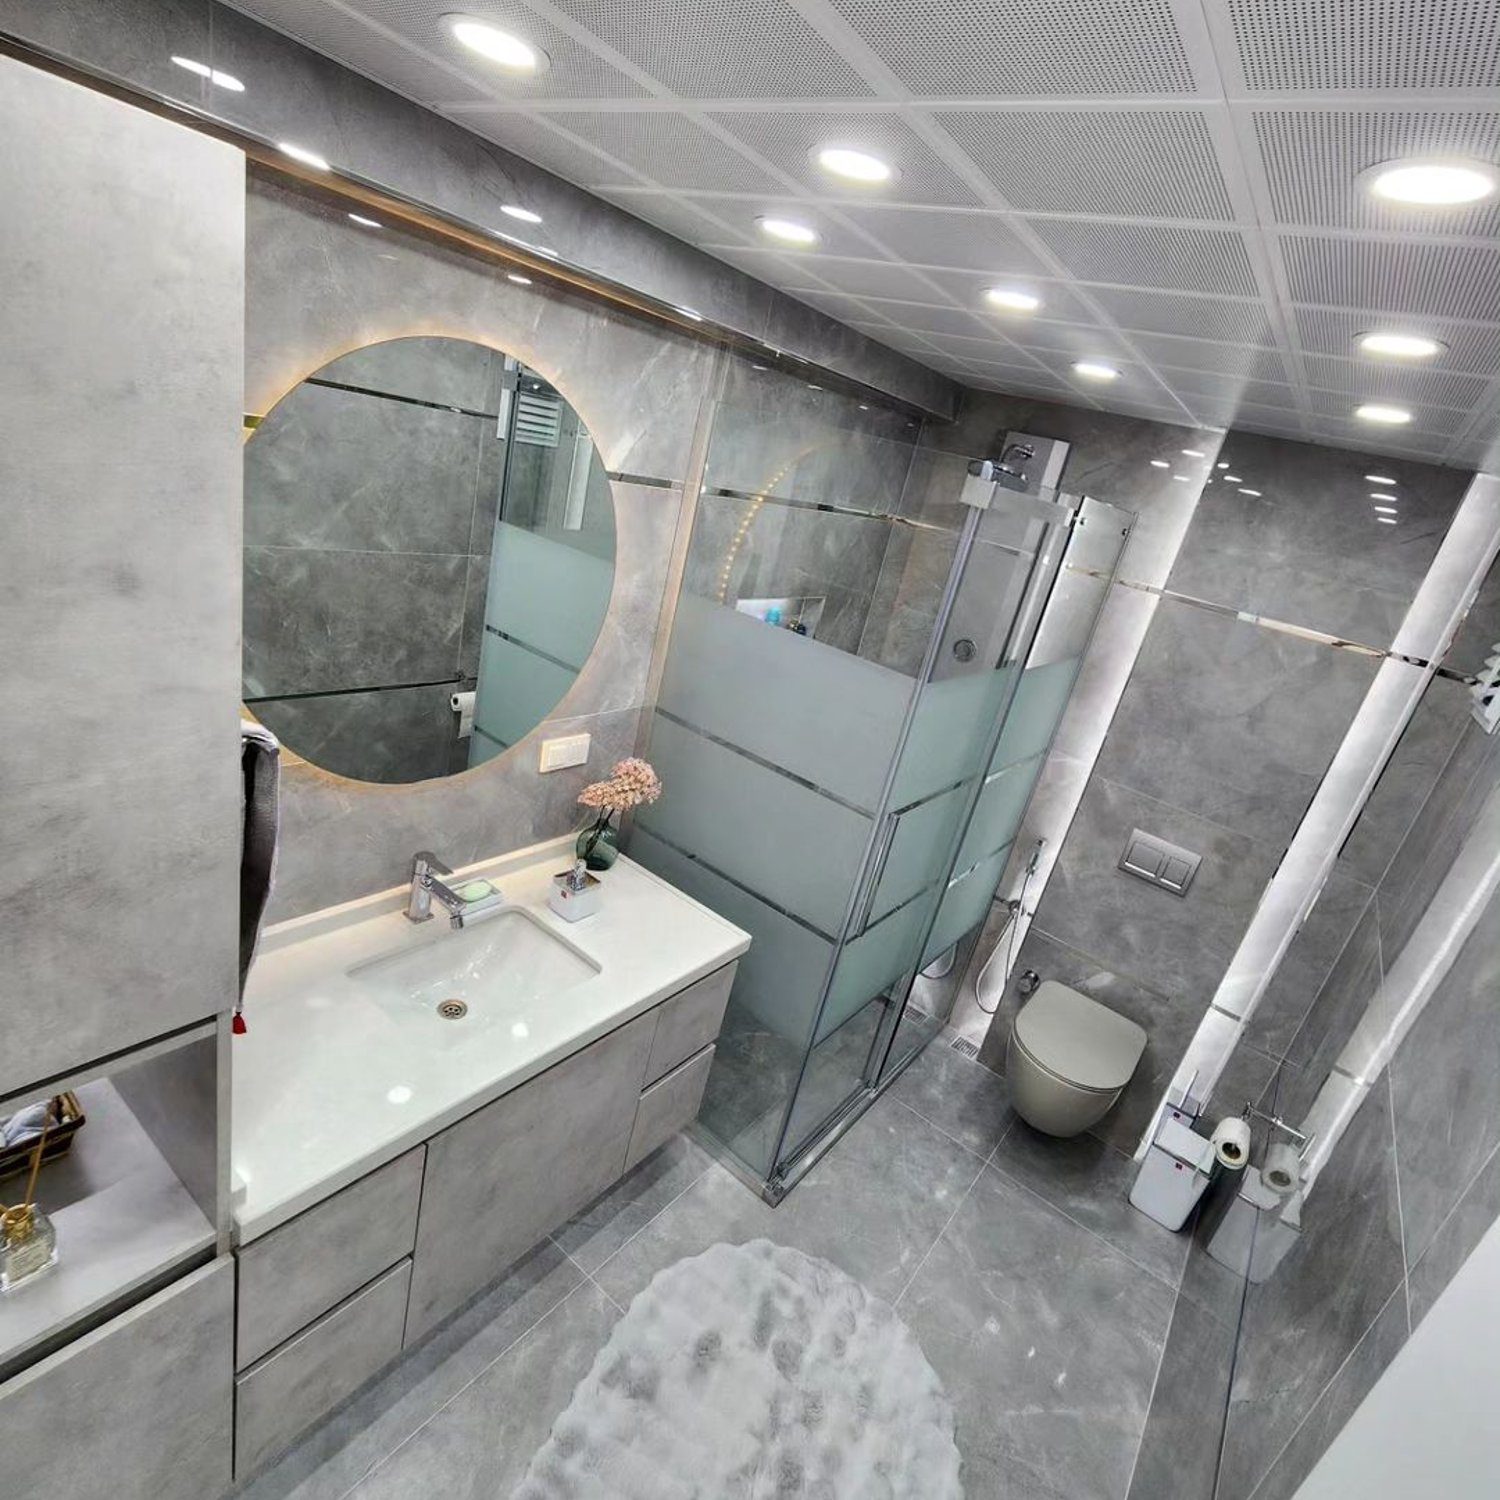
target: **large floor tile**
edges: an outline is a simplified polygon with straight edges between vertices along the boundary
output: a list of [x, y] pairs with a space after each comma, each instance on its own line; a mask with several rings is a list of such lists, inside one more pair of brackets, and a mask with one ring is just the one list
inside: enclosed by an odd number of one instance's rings
[[584, 1281], [581, 1271], [554, 1245], [547, 1241], [522, 1261], [503, 1281], [455, 1315], [382, 1377], [316, 1427], [300, 1443], [238, 1495], [236, 1500], [342, 1500], [354, 1484], [411, 1436]]
[[1044, 1135], [1019, 1121], [1000, 1144], [991, 1164], [1053, 1205], [1074, 1222], [1096, 1234], [1174, 1290], [1179, 1283], [1190, 1242], [1186, 1234], [1173, 1233], [1133, 1207], [1128, 1200], [1136, 1172], [1133, 1160], [1091, 1135], [1060, 1139]]
[[1189, 1298], [1179, 1296], [1152, 1398], [1147, 1423], [1131, 1477], [1130, 1500], [1213, 1500], [1219, 1454], [1231, 1378], [1235, 1337], [1234, 1329], [1210, 1315]]
[[1004, 1137], [1015, 1119], [1005, 1078], [954, 1050], [939, 1036], [907, 1068], [890, 1088], [890, 1094], [975, 1153], [987, 1156]]
[[761, 1236], [834, 1262], [877, 1295], [893, 1300], [907, 1283], [980, 1170], [982, 1161], [902, 1104], [883, 1097], [774, 1210], [721, 1167], [714, 1167], [598, 1270], [595, 1280], [623, 1306], [662, 1268], [719, 1242], [742, 1243]]
[[1120, 1500], [1125, 1495], [1174, 1305], [1170, 1289], [1091, 1233], [1067, 1220], [995, 1169], [988, 1166], [897, 1306], [956, 1404], [966, 1494], [1008, 1500]]
[[610, 1332], [620, 1312], [595, 1286], [585, 1283], [525, 1335], [354, 1489], [349, 1500], [412, 1500], [418, 1496], [441, 1495], [446, 1500], [493, 1500], [510, 1495]]
[[686, 1135], [678, 1134], [552, 1235], [553, 1239], [583, 1271], [592, 1273], [714, 1164], [710, 1155]]

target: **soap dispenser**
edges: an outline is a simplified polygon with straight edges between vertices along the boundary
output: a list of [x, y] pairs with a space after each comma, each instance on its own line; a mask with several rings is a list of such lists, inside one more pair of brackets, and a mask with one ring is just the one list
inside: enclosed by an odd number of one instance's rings
[[589, 872], [584, 859], [577, 859], [571, 870], [553, 876], [548, 901], [549, 907], [563, 919], [572, 922], [581, 920], [597, 911], [600, 903], [601, 881]]

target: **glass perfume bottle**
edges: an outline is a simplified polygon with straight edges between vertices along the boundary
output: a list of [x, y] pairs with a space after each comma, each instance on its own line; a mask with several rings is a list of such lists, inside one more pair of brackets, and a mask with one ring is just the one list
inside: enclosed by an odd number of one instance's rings
[[34, 1202], [6, 1209], [0, 1213], [0, 1292], [10, 1292], [52, 1267], [57, 1261], [56, 1232], [51, 1220]]

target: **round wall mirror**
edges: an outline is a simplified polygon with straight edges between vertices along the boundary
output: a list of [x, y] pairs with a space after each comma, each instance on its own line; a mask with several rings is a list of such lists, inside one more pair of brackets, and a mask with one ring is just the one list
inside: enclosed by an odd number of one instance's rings
[[543, 377], [502, 352], [458, 339], [413, 336], [367, 346], [332, 361], [296, 386], [264, 417], [245, 446], [243, 695], [248, 708], [294, 752], [328, 771], [369, 782], [405, 783], [461, 772], [496, 756], [528, 734], [562, 700], [590, 653], [606, 612], [613, 582], [615, 531], [609, 479], [589, 434], [570, 405]]

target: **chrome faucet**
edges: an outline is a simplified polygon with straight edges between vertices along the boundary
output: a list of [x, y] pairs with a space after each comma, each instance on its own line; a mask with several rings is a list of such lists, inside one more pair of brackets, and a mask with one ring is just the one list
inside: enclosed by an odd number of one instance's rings
[[455, 930], [463, 928], [469, 904], [439, 877], [453, 875], [453, 870], [430, 851], [420, 851], [414, 857], [409, 897], [405, 915], [412, 922], [425, 922], [433, 917], [432, 904], [435, 899], [448, 913], [450, 925]]

